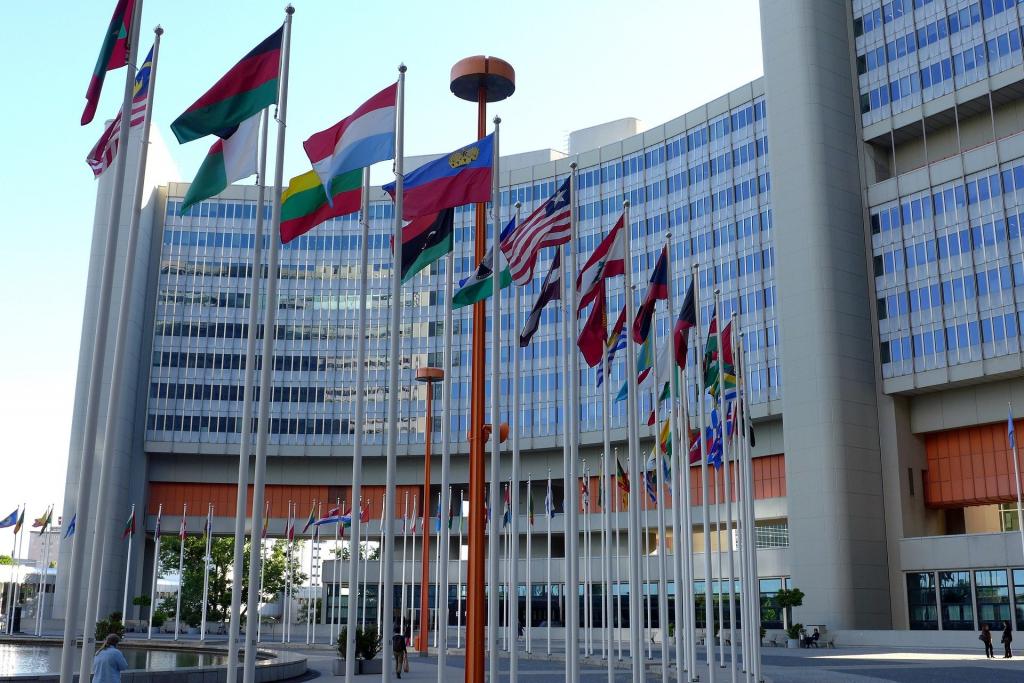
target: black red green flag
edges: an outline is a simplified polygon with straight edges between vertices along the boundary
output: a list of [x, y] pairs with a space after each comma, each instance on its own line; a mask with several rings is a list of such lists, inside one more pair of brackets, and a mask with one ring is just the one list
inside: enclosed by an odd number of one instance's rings
[[402, 233], [402, 255], [401, 278], [403, 284], [420, 271], [452, 250], [453, 244], [454, 208], [448, 208], [435, 213], [415, 218], [404, 227]]
[[81, 118], [81, 125], [86, 125], [92, 121], [94, 117], [107, 71], [119, 69], [127, 64], [129, 49], [128, 39], [133, 19], [135, 0], [118, 0], [114, 12], [104, 36], [99, 55], [86, 94], [87, 103]]

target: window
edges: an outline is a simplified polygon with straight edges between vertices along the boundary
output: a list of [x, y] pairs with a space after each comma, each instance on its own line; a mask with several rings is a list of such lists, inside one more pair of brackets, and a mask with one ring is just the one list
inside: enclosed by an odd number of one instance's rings
[[780, 548], [789, 547], [789, 541], [788, 522], [784, 521], [762, 524], [760, 523], [755, 526], [756, 546], [759, 549], [772, 548]]
[[1001, 531], [1006, 532], [1015, 532], [1019, 530], [1019, 520], [1017, 506], [1015, 503], [1004, 503], [999, 506], [1000, 513]]
[[914, 630], [938, 630], [938, 624], [936, 603], [934, 574], [930, 572], [921, 572], [906, 574], [909, 622], [909, 629]]
[[1003, 621], [1010, 621], [1009, 591], [1007, 583], [1007, 575], [1005, 570], [999, 570], [981, 570], [975, 571], [975, 585], [979, 624], [986, 623], [994, 630], [1001, 629]]
[[1024, 569], [1012, 569], [1013, 582], [1014, 584], [1014, 601], [1016, 617], [1017, 630], [1024, 630]]
[[970, 573], [965, 571], [939, 572], [939, 578], [942, 626], [943, 630], [975, 630], [971, 593]]
[[783, 588], [783, 578], [774, 578], [772, 579], [759, 579], [760, 588], [761, 608], [762, 626], [767, 629], [779, 629], [783, 628], [783, 621], [782, 610], [777, 603], [776, 598], [777, 592]]

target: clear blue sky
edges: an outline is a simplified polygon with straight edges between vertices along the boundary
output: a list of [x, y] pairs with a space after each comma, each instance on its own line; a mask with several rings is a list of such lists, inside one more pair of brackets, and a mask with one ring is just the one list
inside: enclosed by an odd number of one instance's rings
[[[286, 178], [309, 169], [300, 144], [308, 135], [332, 124], [394, 78], [399, 61], [407, 64], [406, 154], [442, 152], [468, 142], [476, 131], [473, 106], [449, 94], [449, 67], [464, 56], [487, 53], [508, 60], [517, 71], [517, 93], [491, 110], [502, 116], [502, 152], [513, 153], [548, 147], [563, 149], [569, 131], [631, 115], [651, 125], [667, 121], [762, 74], [757, 0], [664, 0], [483, 3], [470, 1], [361, 3], [326, 0], [295, 0]], [[110, 73], [94, 123], [79, 127], [86, 88], [115, 0], [86, 0], [60, 3], [22, 2], [8, 6], [0, 30], [5, 93], [0, 144], [7, 156], [0, 172], [0, 185], [6, 194], [5, 265], [0, 271], [4, 331], [0, 336], [0, 450], [8, 467], [0, 483], [0, 517], [24, 500], [35, 517], [48, 503], [62, 501], [88, 254], [95, 201], [94, 180], [83, 159], [118, 106], [124, 71]], [[210, 143], [200, 140], [178, 147], [167, 126], [239, 58], [280, 25], [284, 3], [270, 0], [145, 0], [140, 53], [148, 50], [156, 23], [165, 27], [154, 116], [186, 181], [192, 177]]]

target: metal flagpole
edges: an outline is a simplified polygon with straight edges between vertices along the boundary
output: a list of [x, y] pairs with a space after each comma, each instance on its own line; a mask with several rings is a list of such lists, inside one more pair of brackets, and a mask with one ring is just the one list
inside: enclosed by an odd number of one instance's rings
[[[261, 561], [261, 567], [259, 588], [258, 592], [259, 596], [259, 601], [257, 613], [259, 614], [259, 608], [262, 604], [262, 600], [264, 589], [265, 545], [267, 525], [269, 523], [270, 509], [269, 501], [265, 506], [263, 526], [260, 533], [259, 538]], [[258, 618], [257, 637], [257, 642], [262, 642], [262, 617]], [[256, 533], [251, 534], [251, 542], [255, 542]]]
[[[445, 261], [445, 307], [443, 327], [444, 333], [442, 368], [444, 383], [442, 390], [442, 405], [441, 450], [442, 460], [440, 485], [444, 500], [443, 508], [449, 511], [449, 521], [451, 517], [451, 476], [450, 472], [451, 450], [451, 424], [453, 325], [452, 301], [454, 290], [455, 257], [453, 248], [448, 254]], [[438, 683], [444, 683], [446, 675], [446, 664], [448, 644], [449, 605], [448, 598], [451, 528], [439, 535], [439, 553], [441, 560], [438, 566], [438, 581], [444, 587], [443, 595], [439, 600], [438, 620], [441, 625], [440, 632], [440, 640], [437, 645], [437, 655]], [[461, 516], [462, 512], [460, 503], [460, 540], [461, 538]], [[457, 557], [461, 557], [461, 539]]]
[[[389, 370], [387, 415], [388, 425], [386, 448], [386, 493], [388, 500], [395, 500], [398, 438], [398, 417], [401, 334], [401, 268], [393, 268], [391, 282], [389, 338]], [[394, 263], [402, 264], [402, 236], [404, 185], [404, 85], [406, 68], [404, 64], [399, 66], [398, 88], [396, 103], [396, 141], [394, 166], [395, 178], [393, 242]], [[384, 591], [382, 610], [383, 622], [381, 632], [389, 638], [393, 633], [393, 592], [394, 582], [393, 559], [393, 543], [388, 543], [384, 549], [382, 582]], [[394, 525], [394, 508], [385, 506], [382, 522], [385, 533], [391, 533]], [[383, 666], [382, 683], [391, 683], [391, 667]]]
[[12, 556], [14, 575], [14, 590], [11, 611], [11, 633], [14, 634], [13, 625], [14, 615], [16, 610], [16, 606], [20, 598], [20, 590], [22, 575], [17, 559], [23, 546], [23, 542], [25, 530], [24, 519], [27, 504], [23, 503], [21, 515], [22, 524], [16, 536], [16, 551]]
[[[565, 590], [568, 585], [568, 558], [570, 550], [568, 515], [572, 484], [569, 478], [569, 463], [572, 458], [571, 439], [571, 430], [568, 424], [568, 413], [571, 405], [569, 389], [571, 382], [569, 356], [573, 351], [569, 348], [573, 340], [570, 331], [570, 319], [574, 313], [569, 306], [570, 293], [569, 272], [567, 266], [569, 246], [562, 246], [560, 266], [562, 270], [561, 284], [562, 290], [560, 307], [562, 311], [561, 321], [562, 337], [560, 343], [563, 349], [561, 372], [562, 385], [563, 425], [562, 441], [563, 451], [563, 561], [562, 565], [564, 578], [560, 595], [562, 606], [560, 612], [564, 633], [564, 643], [566, 648], [565, 673], [568, 682], [571, 676], [571, 659], [569, 655], [570, 625], [566, 610]], [[549, 628], [549, 638], [548, 655], [551, 651]], [[551, 549], [549, 540], [549, 556]]]
[[753, 478], [749, 423], [749, 417], [747, 413], [746, 380], [746, 358], [742, 343], [738, 350], [740, 375], [743, 379], [743, 390], [737, 394], [743, 398], [741, 405], [743, 417], [743, 428], [744, 498], [747, 507], [746, 542], [749, 552], [747, 557], [750, 594], [750, 600], [752, 644], [752, 656], [754, 680], [758, 682], [762, 681], [760, 628], [761, 620], [759, 577], [757, 566], [756, 523], [753, 490]]
[[150, 609], [147, 640], [152, 639], [153, 625], [153, 620], [157, 605], [157, 583], [160, 571], [160, 557], [161, 531], [160, 527], [162, 515], [162, 502], [158, 507], [154, 544], [153, 565], [153, 572], [150, 597]]
[[585, 565], [582, 574], [584, 582], [583, 594], [584, 598], [584, 652], [588, 656], [593, 654], [593, 622], [592, 599], [592, 546], [590, 513], [591, 505], [591, 497], [590, 490], [591, 482], [589, 466], [584, 460], [584, 478], [587, 483], [587, 494], [582, 518], [584, 545], [584, 551]]
[[488, 624], [487, 643], [489, 679], [492, 683], [498, 681], [499, 672], [498, 641], [499, 615], [498, 588], [500, 540], [496, 518], [501, 496], [500, 477], [500, 395], [501, 287], [500, 283], [501, 273], [500, 233], [501, 235], [499, 180], [499, 145], [500, 117], [494, 117], [494, 136], [492, 186], [492, 290], [493, 304], [492, 308], [491, 371], [491, 439], [490, 478], [491, 514], [496, 517], [489, 540], [488, 573]]
[[200, 640], [205, 642], [206, 636], [209, 581], [211, 543], [213, 504], [209, 503], [205, 529], [203, 590], [201, 614], [200, 635]]
[[[415, 574], [417, 532], [417, 526], [420, 521], [420, 517], [419, 513], [420, 507], [418, 496], [414, 493], [412, 511], [412, 529], [410, 567], [409, 594], [407, 605], [409, 613], [407, 618], [409, 625], [410, 634], [415, 630]], [[429, 502], [424, 500], [424, 506], [429, 508]]]
[[[526, 603], [525, 608], [526, 612], [525, 625], [525, 651], [532, 654], [532, 617], [533, 613], [532, 606], [532, 529], [535, 517], [533, 509], [532, 488], [532, 473], [528, 473], [527, 488], [527, 496], [528, 512], [526, 540]], [[518, 380], [519, 376], [516, 372], [515, 376]]]
[[[510, 570], [509, 582], [511, 590], [511, 601], [512, 609], [509, 615], [512, 647], [510, 658], [510, 680], [518, 680], [518, 624], [519, 620], [518, 593], [519, 509], [520, 483], [520, 388], [521, 346], [510, 336], [510, 351], [512, 355], [512, 409], [510, 419], [510, 429], [512, 442], [511, 523], [510, 535], [511, 539]], [[511, 321], [510, 330], [520, 330], [520, 286], [513, 286]], [[515, 210], [515, 221], [518, 226], [520, 218], [521, 203], [516, 201]], [[527, 604], [530, 598], [527, 590]]]
[[[7, 600], [5, 611], [5, 627], [4, 631], [9, 635], [13, 634], [13, 627], [14, 605], [15, 601], [14, 590], [17, 580], [15, 574], [17, 568], [17, 564], [12, 562], [9, 581], [5, 591]], [[13, 561], [17, 556], [17, 544], [18, 538], [16, 532], [13, 536], [11, 557]], [[16, 507], [15, 516], [16, 521], [20, 510]]]
[[[371, 502], [367, 496], [367, 499], [361, 503], [366, 506], [367, 526], [365, 533], [366, 541], [362, 541], [358, 544], [357, 548], [360, 553], [363, 565], [357, 586], [359, 590], [361, 599], [360, 608], [360, 627], [366, 629], [366, 610], [369, 597], [368, 584], [370, 552], [369, 539], [369, 517], [371, 506]], [[355, 628], [349, 628], [350, 632]]]
[[[280, 73], [280, 88], [277, 107], [278, 130], [276, 144], [271, 225], [268, 274], [263, 327], [262, 362], [260, 377], [261, 394], [258, 407], [256, 456], [254, 470], [251, 529], [254, 537], [262, 525], [265, 485], [267, 449], [270, 432], [270, 405], [273, 383], [273, 351], [278, 303], [280, 242], [281, 202], [284, 162], [291, 29], [294, 7], [288, 4], [285, 11]], [[257, 647], [252, 621], [254, 613], [258, 618], [257, 584], [262, 562], [255, 543], [250, 543], [249, 583], [246, 604], [247, 624], [243, 682], [255, 683], [255, 670]]]
[[281, 642], [284, 643], [287, 637], [289, 628], [290, 599], [291, 569], [292, 547], [291, 531], [292, 519], [292, 505], [291, 500], [288, 500], [285, 529], [285, 538], [286, 542], [285, 551], [286, 555], [285, 562], [285, 582], [281, 618]]
[[443, 493], [439, 492], [438, 497], [438, 507], [437, 526], [438, 538], [435, 549], [435, 579], [434, 583], [435, 587], [434, 606], [435, 625], [434, 632], [434, 643], [435, 649], [439, 647], [440, 627], [440, 618], [439, 620], [441, 594], [440, 587], [440, 571], [441, 557], [440, 552], [441, 548], [440, 537], [446, 530], [442, 521], [442, 509], [441, 505], [443, 497]]
[[[675, 343], [674, 334], [671, 330], [667, 342], [669, 357], [669, 407], [668, 412], [671, 460], [675, 461], [671, 471], [671, 477], [667, 484], [671, 490], [673, 546], [673, 569], [675, 596], [673, 613], [675, 636], [676, 683], [682, 683], [690, 667], [690, 660], [684, 642], [690, 641], [685, 613], [689, 608], [687, 592], [688, 579], [684, 570], [684, 563], [689, 557], [686, 534], [687, 530], [683, 522], [683, 505], [688, 506], [688, 481], [684, 478], [689, 471], [688, 439], [679, 439], [677, 418], [678, 376], [677, 361], [674, 355]], [[674, 312], [671, 232], [667, 232], [665, 238], [668, 251], [666, 266], [667, 292], [666, 307], [669, 323]], [[686, 492], [682, 489], [686, 481]]]
[[181, 523], [179, 533], [179, 554], [178, 577], [178, 587], [176, 593], [175, 627], [174, 636], [176, 642], [179, 638], [180, 632], [181, 610], [181, 601], [183, 585], [183, 557], [185, 542], [187, 535], [186, 516], [187, 518], [187, 503], [184, 503]]
[[[386, 492], [382, 497], [382, 503], [381, 518], [379, 524], [379, 529], [380, 541], [378, 549], [378, 558], [377, 562], [378, 570], [378, 582], [376, 622], [379, 632], [383, 622], [382, 606], [383, 586], [383, 572], [382, 561], [385, 542], [383, 526], [384, 514], [384, 509], [387, 505], [388, 498]], [[389, 544], [393, 541], [389, 540]]]
[[[704, 376], [698, 363], [695, 368], [698, 390], [697, 397], [699, 421], [699, 438], [701, 458], [702, 516], [704, 551], [705, 644], [709, 683], [713, 683], [715, 679], [715, 669], [713, 665], [714, 613], [712, 606], [712, 576], [710, 530], [710, 518], [708, 504], [709, 495], [706, 432]], [[693, 268], [694, 307], [698, 314], [695, 339], [695, 346], [699, 355], [701, 348], [699, 290], [697, 264]]]
[[[48, 583], [48, 575], [51, 544], [50, 539], [46, 539], [44, 550], [43, 571], [41, 575], [42, 581], [38, 602], [38, 610], [36, 635], [41, 637], [43, 626], [43, 617], [45, 610], [45, 601]], [[40, 538], [44, 540], [45, 526], [42, 532]], [[49, 514], [52, 515], [52, 505]], [[126, 579], [126, 588], [128, 583]]]
[[[333, 597], [340, 609], [340, 573], [339, 569], [342, 559], [344, 544], [342, 533], [342, 523], [340, 519], [335, 524], [335, 540], [334, 544], [335, 558], [332, 574]], [[330, 638], [329, 643], [336, 643], [338, 635], [338, 608], [332, 607], [330, 611]], [[349, 547], [350, 553], [349, 566], [357, 565], [359, 559], [353, 555], [350, 537]], [[358, 515], [355, 510], [355, 501], [353, 497], [353, 505], [349, 513], [350, 521], [354, 524]], [[352, 585], [350, 582], [348, 593], [350, 612], [352, 608]], [[339, 514], [344, 515], [344, 501], [339, 501]], [[324, 600], [324, 614], [328, 614], [326, 600]]]
[[[655, 323], [651, 332], [655, 359], [653, 408], [655, 417], [654, 430], [654, 475], [657, 486], [656, 508], [658, 567], [659, 574], [658, 583], [659, 588], [658, 603], [658, 626], [661, 642], [661, 683], [668, 683], [668, 631], [666, 625], [668, 618], [668, 562], [667, 553], [665, 503], [667, 481], [663, 481], [664, 477], [664, 466], [658, 468], [666, 454], [662, 453], [660, 439], [662, 419], [667, 419], [660, 407], [661, 388], [666, 378], [659, 376], [659, 357], [657, 349], [657, 314], [655, 311]], [[671, 347], [668, 340], [663, 353], [669, 354]]]
[[[365, 414], [365, 394], [367, 339], [363, 331], [367, 329], [368, 263], [370, 168], [363, 168], [360, 210], [360, 229], [359, 304], [357, 316], [356, 375], [355, 428], [353, 446], [352, 485], [352, 499], [362, 501], [361, 490], [363, 474], [363, 445]], [[355, 613], [352, 607], [352, 586], [359, 584], [358, 558], [352, 558], [350, 551], [349, 582], [349, 607], [347, 616], [346, 653], [355, 653], [355, 638], [356, 624]], [[359, 548], [362, 535], [360, 508], [359, 519], [353, 517], [350, 542]], [[345, 662], [345, 683], [352, 683], [355, 675], [356, 656], [348, 656]], [[365, 628], [365, 605], [366, 599], [364, 594], [362, 627]], [[379, 634], [388, 637], [392, 634]]]
[[[95, 457], [101, 388], [105, 383], [105, 364], [114, 272], [117, 259], [118, 234], [120, 229], [131, 115], [139, 37], [139, 30], [130, 30], [128, 37], [129, 46], [120, 118], [119, 142], [114, 162], [114, 173], [95, 319], [95, 337], [90, 364], [89, 387], [83, 436], [76, 506], [77, 510], [76, 532], [72, 538], [71, 558], [68, 576], [60, 674], [60, 683], [72, 683], [74, 676], [74, 658], [76, 654], [76, 628], [83, 624], [79, 610], [82, 590], [86, 592], [86, 617], [93, 616], [92, 625], [84, 627], [82, 655], [90, 666], [80, 671], [91, 671], [96, 606], [101, 579], [102, 543], [108, 534], [101, 529], [109, 495], [99, 495], [93, 520], [98, 524], [93, 542], [88, 575], [84, 575], [87, 544], [90, 540], [89, 527], [92, 510], [93, 471], [100, 469], [100, 494], [107, 494], [113, 467], [106, 467], [108, 486], [102, 486], [104, 459], [96, 468]], [[125, 272], [130, 275], [135, 260], [133, 233], [128, 234], [131, 250], [126, 249]], [[111, 383], [108, 407], [117, 407], [120, 384]], [[138, 25], [143, 14], [143, 0], [135, 0], [132, 24]], [[104, 451], [112, 448], [114, 431], [105, 432]], [[131, 279], [122, 290], [122, 304], [128, 295]], [[127, 324], [127, 315], [119, 315], [118, 329]], [[117, 341], [124, 338], [115, 337], [115, 362], [117, 355]], [[93, 609], [89, 611], [90, 597]]]
[[[641, 595], [644, 603], [646, 618], [644, 638], [646, 644], [648, 660], [653, 658], [653, 625], [652, 602], [646, 591], [651, 579], [650, 555], [651, 551], [650, 529], [648, 521], [648, 513], [651, 506], [648, 502], [643, 521], [643, 534], [644, 550], [643, 554], [644, 566], [643, 584]], [[647, 477], [647, 464], [645, 463], [644, 477]]]
[[[509, 532], [508, 527], [503, 525], [503, 549], [504, 555], [502, 559], [503, 566], [501, 573], [503, 577], [501, 584], [504, 590], [504, 605], [505, 623], [502, 632], [502, 647], [505, 652], [509, 651], [511, 607], [510, 588], [510, 584], [508, 580], [509, 572], [509, 561], [511, 542], [511, 536]], [[509, 496], [508, 484], [504, 484], [504, 495]]]
[[457, 611], [457, 642], [456, 647], [461, 649], [462, 645], [461, 639], [462, 625], [462, 563], [461, 552], [463, 536], [463, 523], [464, 493], [460, 490], [459, 523], [459, 546], [457, 556]]
[[724, 352], [722, 348], [722, 331], [724, 324], [721, 314], [721, 293], [717, 287], [714, 292], [714, 301], [716, 325], [716, 348], [718, 356], [718, 370], [717, 374], [718, 392], [717, 400], [722, 454], [721, 453], [722, 464], [715, 468], [715, 475], [713, 480], [715, 492], [715, 522], [717, 549], [718, 599], [719, 635], [718, 647], [720, 668], [725, 668], [724, 625], [724, 588], [722, 583], [724, 578], [723, 563], [721, 504], [719, 496], [720, 471], [728, 467], [727, 456], [725, 449], [725, 428], [724, 424], [726, 419], [724, 398], [725, 392], [724, 371]]
[[[736, 619], [734, 583], [735, 585], [735, 563], [733, 545], [732, 488], [730, 470], [729, 451], [725, 449], [723, 444], [725, 462], [723, 466], [726, 508], [726, 541], [728, 545], [727, 558], [728, 580], [730, 655], [730, 668], [731, 682], [736, 683], [737, 668], [735, 623]], [[725, 386], [725, 350], [720, 347], [719, 352], [720, 363], [719, 372], [720, 395], [724, 404]], [[735, 439], [738, 425], [733, 421], [733, 434], [730, 440], [730, 450]], [[735, 338], [736, 330], [735, 322], [736, 317], [734, 312], [731, 317], [732, 331], [732, 337]], [[727, 415], [722, 415], [723, 421], [727, 421]], [[721, 324], [718, 331], [721, 339]]]
[[[115, 447], [124, 428], [117, 419], [125, 366], [126, 340], [132, 296], [145, 170], [147, 156], [157, 62], [163, 29], [158, 26], [154, 29], [155, 37], [143, 133], [131, 202], [131, 213], [114, 337], [112, 366], [100, 457], [96, 504], [94, 512], [95, 532], [91, 539], [91, 552], [86, 586], [80, 588], [86, 593], [80, 671], [90, 671], [95, 650], [95, 630], [103, 573], [103, 564], [110, 532], [108, 525], [115, 499], [112, 493], [112, 480], [115, 470]], [[120, 226], [128, 155], [128, 145], [137, 56], [140, 30], [129, 30], [130, 49], [126, 78], [126, 90], [122, 105], [118, 152], [121, 162], [117, 165], [114, 188], [110, 206], [109, 228], [115, 236]], [[95, 451], [97, 415], [93, 414], [93, 436], [86, 436], [84, 448], [89, 451]], [[106, 341], [106, 320], [98, 317], [97, 340], [97, 346]], [[142, 4], [137, 2], [132, 23], [138, 25], [142, 17]], [[66, 619], [71, 620], [72, 586], [69, 582]], [[87, 536], [79, 518], [79, 527], [75, 537], [81, 536], [84, 543]], [[88, 513], [88, 508], [79, 503], [78, 510]], [[98, 386], [107, 383], [93, 376]]]
[[[135, 505], [133, 504], [131, 508], [130, 518], [130, 522], [133, 526], [128, 535], [128, 539], [127, 556], [125, 572], [125, 583], [122, 604], [122, 618], [127, 621], [127, 602], [131, 564], [131, 556], [134, 531]], [[45, 550], [48, 557], [49, 549], [49, 545], [47, 542]], [[48, 562], [44, 561], [44, 569]]]
[[[322, 558], [321, 534], [319, 525], [314, 530], [313, 546], [311, 556], [311, 588], [312, 610], [310, 621], [311, 644], [316, 644], [316, 629], [320, 615], [320, 611], [318, 607], [323, 601]], [[322, 518], [321, 505], [319, 502], [317, 516]], [[318, 604], [318, 595], [320, 600]]]
[[403, 518], [402, 571], [400, 600], [399, 621], [399, 631], [404, 634], [405, 630], [406, 596], [406, 575], [407, 555], [409, 512], [409, 496], [408, 491], [405, 491], [405, 498]]
[[[577, 162], [570, 163], [571, 172], [570, 185], [570, 237], [567, 268], [568, 276], [563, 278], [570, 295], [566, 303], [568, 324], [572, 334], [563, 339], [569, 362], [569, 400], [566, 425], [569, 430], [568, 485], [578, 488], [577, 462], [575, 454], [578, 450], [579, 386], [579, 357], [576, 351], [578, 294], [574, 278], [577, 273], [578, 230], [577, 191]], [[579, 567], [578, 547], [579, 537], [579, 518], [575, 492], [572, 498], [573, 503], [566, 511], [568, 546], [566, 565], [566, 582], [568, 639], [567, 646], [571, 652], [567, 683], [577, 683], [579, 676], [578, 654], [579, 650], [579, 600], [578, 589]]]
[[732, 355], [736, 380], [736, 400], [730, 444], [735, 474], [730, 493], [736, 500], [736, 526], [735, 535], [738, 545], [738, 574], [740, 589], [738, 593], [739, 607], [738, 611], [741, 620], [740, 637], [740, 650], [742, 657], [742, 665], [740, 670], [746, 681], [752, 674], [750, 663], [750, 650], [751, 646], [750, 633], [748, 578], [746, 567], [746, 556], [748, 549], [743, 537], [746, 531], [745, 504], [742, 493], [744, 476], [739, 442], [742, 428], [740, 413], [741, 402], [739, 365], [738, 360], [738, 345], [740, 328], [738, 315], [733, 313], [733, 333], [731, 337]]
[[[629, 653], [632, 665], [632, 674], [634, 681], [643, 681], [640, 626], [641, 618], [640, 549], [639, 540], [640, 528], [639, 505], [642, 495], [638, 464], [639, 444], [637, 421], [637, 402], [638, 396], [635, 349], [633, 344], [627, 341], [626, 351], [627, 399], [627, 412], [629, 455], [627, 459], [632, 486], [637, 488], [637, 496], [629, 510], [629, 569], [630, 645]], [[634, 289], [632, 284], [631, 229], [629, 218], [629, 200], [624, 200], [623, 211], [625, 249], [624, 288], [626, 307], [626, 321], [634, 320]]]
[[[620, 582], [616, 580], [609, 583], [615, 592], [614, 599], [615, 613], [611, 624], [615, 629], [615, 636], [618, 661], [622, 661], [621, 603], [622, 599], [621, 590], [617, 590]], [[620, 522], [617, 515], [614, 533], [614, 570], [616, 578], [621, 576], [619, 560], [621, 547]], [[621, 513], [623, 497], [621, 493], [615, 491], [615, 508], [617, 513]], [[616, 462], [616, 479], [618, 479], [618, 448], [612, 452]], [[610, 381], [610, 377], [605, 373], [605, 382]]]
[[552, 617], [552, 597], [551, 574], [552, 552], [552, 533], [551, 522], [553, 515], [553, 497], [551, 481], [551, 471], [549, 467], [548, 472], [547, 486], [545, 502], [545, 515], [547, 522], [547, 544], [546, 567], [546, 598], [547, 616], [546, 620], [547, 650], [547, 654], [551, 655]]
[[[1022, 548], [1024, 550], [1024, 507], [1022, 507], [1022, 499], [1020, 469], [1017, 446], [1015, 436], [1015, 430], [1011, 433], [1008, 429], [1008, 433], [1012, 434], [1011, 442], [1013, 454], [1015, 479], [1017, 499], [1018, 528], [1021, 536]], [[1008, 412], [1010, 424], [1013, 424], [1013, 418], [1012, 403], [1008, 403]]]
[[[606, 635], [605, 640], [606, 673], [608, 683], [614, 683], [614, 670], [611, 651], [614, 622], [612, 611], [611, 511], [613, 487], [608, 486], [610, 474], [616, 471], [611, 462], [611, 446], [610, 441], [611, 413], [609, 387], [610, 383], [610, 365], [608, 361], [608, 348], [602, 352], [602, 390], [601, 394], [602, 408], [603, 471], [602, 484], [605, 488], [603, 518], [603, 548], [602, 567], [603, 579], [602, 588], [604, 609], [603, 620]], [[610, 342], [614, 346], [619, 340], [615, 339]]]
[[[249, 294], [252, 304], [249, 308], [244, 375], [242, 413], [234, 527], [234, 541], [231, 580], [231, 598], [228, 635], [228, 658], [226, 683], [236, 683], [238, 663], [238, 641], [240, 624], [244, 555], [246, 516], [248, 501], [249, 475], [253, 428], [253, 403], [256, 368], [256, 354], [259, 308], [256, 304], [260, 299], [262, 253], [264, 234], [264, 208], [266, 189], [266, 169], [268, 140], [269, 112], [266, 108], [261, 115], [261, 128], [258, 157], [257, 178], [256, 222], [252, 253], [252, 269], [249, 284]], [[289, 515], [292, 506], [289, 500]]]

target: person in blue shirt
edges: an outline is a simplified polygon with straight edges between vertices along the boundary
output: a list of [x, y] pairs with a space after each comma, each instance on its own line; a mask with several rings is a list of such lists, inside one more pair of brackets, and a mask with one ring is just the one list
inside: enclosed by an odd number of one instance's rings
[[93, 683], [120, 683], [122, 671], [128, 668], [127, 661], [117, 647], [121, 639], [115, 634], [108, 634], [100, 651], [94, 657], [92, 670], [93, 678]]

